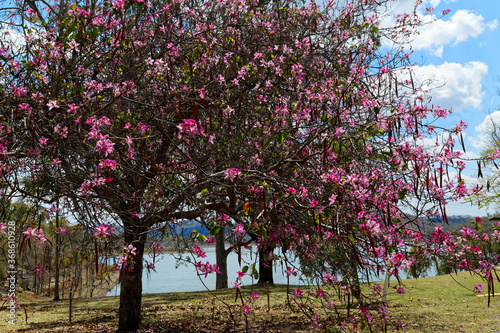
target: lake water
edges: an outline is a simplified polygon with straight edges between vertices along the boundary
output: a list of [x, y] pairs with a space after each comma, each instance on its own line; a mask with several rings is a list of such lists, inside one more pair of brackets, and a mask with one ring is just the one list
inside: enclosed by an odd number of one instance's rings
[[[143, 294], [152, 293], [165, 293], [176, 292], [199, 291], [210, 289], [215, 289], [215, 284], [216, 278], [215, 273], [209, 274], [205, 279], [204, 275], [200, 278], [196, 275], [196, 270], [192, 264], [181, 264], [176, 269], [177, 259], [171, 254], [164, 254], [155, 264], [156, 272], [151, 271], [150, 275], [144, 268], [143, 277]], [[248, 250], [242, 249], [242, 257], [241, 268], [238, 262], [238, 257], [236, 253], [230, 253], [227, 258], [228, 274], [228, 283], [231, 288], [231, 282], [236, 281], [237, 275], [237, 271], [241, 271], [242, 266], [248, 265], [253, 262], [258, 269], [258, 261], [255, 254]], [[276, 284], [287, 284], [287, 278], [283, 271], [287, 268], [279, 264], [275, 268], [273, 277]], [[215, 252], [215, 248], [204, 248], [208, 257], [199, 259], [204, 263], [209, 262], [212, 264], [216, 264]], [[292, 285], [303, 285], [307, 283], [306, 279], [291, 275], [288, 282]], [[242, 285], [250, 285], [256, 283], [249, 275], [245, 275], [242, 279]], [[108, 292], [107, 296], [117, 296], [120, 292], [120, 287], [118, 284], [114, 289]], [[428, 276], [435, 276], [435, 269], [432, 269], [428, 272]], [[374, 277], [372, 281], [383, 280], [384, 276], [378, 278]], [[407, 278], [403, 271], [401, 272], [401, 279]], [[152, 256], [146, 256], [148, 261], [152, 261]], [[298, 260], [293, 263], [298, 267]], [[391, 277], [392, 281], [396, 277]], [[178, 257], [179, 253], [174, 255]]]
[[[204, 274], [200, 279], [197, 275], [195, 267], [191, 264], [186, 265], [182, 264], [176, 268], [177, 260], [172, 254], [164, 254], [159, 261], [155, 263], [156, 272], [152, 271], [149, 275], [146, 268], [143, 272], [143, 294], [150, 293], [163, 293], [176, 292], [199, 291], [206, 290], [206, 288], [215, 289], [216, 273], [209, 274], [205, 279]], [[238, 257], [236, 253], [230, 253], [227, 258], [228, 276], [228, 283], [231, 288], [231, 282], [236, 281], [237, 275], [237, 271], [241, 271], [243, 266], [253, 264], [258, 268], [258, 262], [256, 254], [242, 248], [242, 257], [241, 268], [238, 262]], [[282, 273], [286, 268], [279, 265], [275, 268], [273, 277], [276, 284], [287, 284], [286, 274]], [[208, 257], [197, 259], [205, 263], [208, 261], [211, 265], [216, 263], [215, 252], [215, 248], [204, 248]], [[256, 283], [249, 275], [245, 275], [242, 279], [242, 285], [250, 285]], [[304, 284], [304, 282], [299, 280], [299, 276], [290, 276], [290, 283], [295, 285]], [[114, 296], [119, 295], [119, 284], [114, 289], [108, 292], [107, 296]], [[152, 256], [147, 256], [147, 261], [152, 261]], [[189, 255], [183, 254], [187, 257]], [[179, 256], [179, 254], [174, 255]]]

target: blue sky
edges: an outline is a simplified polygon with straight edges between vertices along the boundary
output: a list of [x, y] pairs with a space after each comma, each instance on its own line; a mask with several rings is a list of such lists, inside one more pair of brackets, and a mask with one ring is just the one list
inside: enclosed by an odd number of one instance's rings
[[[490, 119], [497, 120], [500, 126], [500, 97], [497, 92], [500, 85], [500, 0], [424, 0], [419, 8], [422, 15], [427, 7], [434, 7], [434, 14], [424, 18], [428, 23], [418, 29], [421, 33], [410, 43], [415, 53], [411, 58], [415, 64], [414, 71], [421, 80], [434, 79], [434, 85], [430, 92], [432, 99], [431, 104], [438, 105], [443, 108], [452, 109], [453, 113], [446, 119], [445, 126], [452, 127], [461, 120], [469, 124], [465, 132], [466, 158], [478, 158], [485, 145], [486, 136], [482, 131]], [[469, 204], [451, 203], [446, 210], [449, 215], [483, 215], [495, 212], [495, 207], [481, 210]], [[465, 182], [470, 185], [478, 181], [477, 176], [477, 162], [467, 164]], [[395, 8], [397, 12], [411, 10], [416, 0], [399, 0]], [[442, 16], [442, 12], [447, 9], [451, 10], [448, 15]]]

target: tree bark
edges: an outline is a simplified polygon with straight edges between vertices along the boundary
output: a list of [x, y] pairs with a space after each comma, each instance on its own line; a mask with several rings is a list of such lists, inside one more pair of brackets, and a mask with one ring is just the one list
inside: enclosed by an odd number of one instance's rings
[[60, 239], [59, 238], [59, 202], [57, 201], [56, 217], [56, 221], [55, 250], [55, 284], [54, 297], [54, 301], [60, 301], [59, 288], [60, 266], [59, 259], [60, 250], [59, 243]]
[[216, 241], [215, 246], [216, 244], [216, 263], [220, 270], [221, 274], [216, 274], [216, 289], [223, 289], [228, 288], [228, 282], [227, 261], [227, 257], [228, 253], [226, 252], [225, 245], [225, 227], [221, 227], [219, 233], [215, 234]]
[[274, 247], [268, 246], [263, 249], [259, 249], [259, 277], [258, 284], [264, 284], [268, 281], [270, 285], [274, 285], [273, 278], [273, 264], [272, 260], [269, 260], [269, 256], [266, 261], [266, 256], [274, 251]]
[[120, 307], [119, 308], [119, 323], [118, 332], [135, 332], [139, 327], [141, 319], [142, 291], [143, 256], [147, 235], [146, 231], [142, 228], [134, 226], [125, 226], [124, 235], [126, 245], [132, 244], [136, 249], [136, 254], [133, 258], [133, 270], [130, 270], [129, 267], [122, 267], [121, 272]]

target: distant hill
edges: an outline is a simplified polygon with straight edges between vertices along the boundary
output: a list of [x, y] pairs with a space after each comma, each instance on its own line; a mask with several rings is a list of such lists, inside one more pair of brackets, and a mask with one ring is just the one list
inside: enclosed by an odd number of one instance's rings
[[183, 222], [183, 224], [176, 227], [175, 228], [175, 233], [180, 236], [183, 237], [189, 237], [193, 230], [195, 230], [200, 234], [207, 236], [211, 234], [210, 233], [209, 230], [195, 220], [190, 220], [192, 221]]

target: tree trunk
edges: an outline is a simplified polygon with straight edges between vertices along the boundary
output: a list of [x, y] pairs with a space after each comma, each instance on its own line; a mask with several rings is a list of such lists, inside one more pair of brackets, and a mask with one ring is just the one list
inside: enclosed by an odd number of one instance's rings
[[267, 257], [266, 261], [266, 256], [274, 251], [274, 247], [268, 246], [263, 249], [259, 249], [259, 277], [258, 284], [264, 284], [268, 281], [270, 285], [274, 285], [273, 278], [273, 262]]
[[226, 252], [225, 245], [225, 227], [221, 227], [219, 233], [215, 234], [216, 242], [216, 263], [220, 270], [221, 274], [216, 274], [216, 289], [223, 289], [228, 288], [228, 282], [227, 261], [227, 257], [228, 253]]
[[60, 271], [59, 256], [60, 252], [59, 241], [60, 241], [59, 236], [59, 206], [59, 202], [57, 202], [56, 217], [56, 221], [55, 250], [55, 284], [54, 297], [54, 301], [58, 301], [60, 300], [59, 289], [59, 279]]
[[119, 323], [118, 332], [135, 332], [139, 327], [141, 319], [142, 287], [143, 259], [145, 245], [147, 237], [146, 229], [135, 226], [125, 226], [124, 235], [126, 245], [132, 244], [136, 249], [136, 254], [133, 258], [133, 270], [129, 270], [129, 267], [122, 267], [121, 272], [120, 304], [119, 308]]

